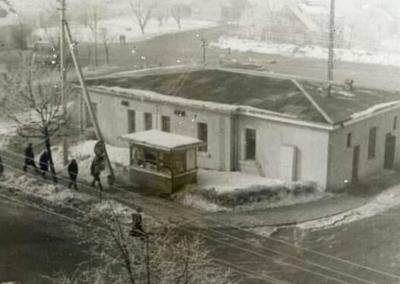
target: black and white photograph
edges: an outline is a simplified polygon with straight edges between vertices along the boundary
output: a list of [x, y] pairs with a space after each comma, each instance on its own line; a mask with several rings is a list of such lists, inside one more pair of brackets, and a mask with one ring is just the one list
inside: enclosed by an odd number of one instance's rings
[[400, 0], [0, 0], [0, 284], [400, 284]]

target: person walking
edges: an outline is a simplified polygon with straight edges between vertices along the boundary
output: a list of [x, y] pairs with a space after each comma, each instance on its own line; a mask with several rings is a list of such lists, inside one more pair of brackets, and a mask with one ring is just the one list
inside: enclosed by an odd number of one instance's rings
[[39, 160], [40, 170], [41, 173], [44, 179], [46, 179], [46, 173], [48, 172], [49, 166], [49, 154], [46, 149], [41, 155]]
[[97, 156], [93, 159], [90, 170], [93, 177], [93, 180], [91, 184], [93, 188], [94, 187], [96, 186], [96, 182], [98, 185], [100, 190], [103, 191], [103, 188], [101, 183], [100, 176], [101, 173], [104, 169], [104, 158], [101, 156]]
[[35, 163], [34, 154], [32, 143], [29, 143], [26, 149], [25, 150], [25, 163], [23, 169], [24, 173], [25, 171], [26, 173], [28, 166], [32, 166], [35, 170], [37, 173], [38, 171], [38, 170]]
[[77, 185], [77, 179], [79, 171], [78, 165], [75, 159], [72, 159], [69, 165], [68, 166], [68, 173], [70, 178], [70, 182], [68, 186], [68, 188], [71, 188], [72, 185], [75, 189], [76, 190], [78, 190]]

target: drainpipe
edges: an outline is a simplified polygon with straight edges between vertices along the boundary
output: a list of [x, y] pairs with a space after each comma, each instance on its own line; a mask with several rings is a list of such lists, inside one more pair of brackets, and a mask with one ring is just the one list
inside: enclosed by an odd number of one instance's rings
[[231, 156], [230, 154], [231, 162], [231, 169], [232, 171], [239, 170], [239, 117], [235, 110], [234, 112], [231, 113]]

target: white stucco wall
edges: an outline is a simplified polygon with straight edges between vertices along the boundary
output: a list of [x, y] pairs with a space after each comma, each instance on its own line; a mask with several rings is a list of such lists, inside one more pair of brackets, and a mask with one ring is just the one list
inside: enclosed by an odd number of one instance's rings
[[[199, 167], [219, 170], [231, 170], [232, 145], [231, 134], [232, 127], [230, 114], [226, 114], [194, 108], [176, 106], [172, 104], [149, 102], [126, 97], [122, 97], [98, 92], [90, 91], [92, 101], [97, 104], [98, 112], [98, 118], [101, 130], [107, 143], [118, 146], [127, 146], [118, 137], [128, 132], [128, 110], [131, 109], [135, 111], [136, 115], [136, 132], [144, 131], [144, 113], [148, 112], [153, 114], [153, 128], [157, 129], [161, 129], [161, 115], [169, 116], [171, 120], [171, 132], [174, 133], [197, 138], [197, 122], [207, 123], [208, 127], [208, 153], [199, 152], [198, 157], [198, 163]], [[184, 110], [186, 115], [181, 117], [175, 114], [175, 110]], [[129, 101], [129, 106], [125, 106], [120, 103], [123, 101]]]
[[[330, 140], [329, 167], [329, 173], [328, 188], [335, 189], [341, 188], [352, 181], [352, 175], [353, 153], [354, 146], [360, 145], [359, 169], [358, 174], [360, 180], [372, 174], [383, 170], [384, 164], [385, 144], [386, 134], [390, 133], [396, 137], [396, 146], [395, 163], [400, 163], [400, 109], [385, 112], [367, 119], [342, 127], [332, 132]], [[373, 127], [377, 127], [376, 149], [375, 158], [368, 159], [369, 130]], [[351, 147], [347, 148], [347, 137], [348, 133], [352, 133], [352, 143]], [[393, 130], [393, 121], [395, 116], [398, 116], [397, 129]]]
[[[321, 188], [326, 188], [328, 177], [328, 149], [329, 135], [328, 131], [311, 127], [273, 121], [258, 117], [253, 117], [246, 115], [238, 115], [233, 119], [230, 114], [212, 110], [199, 109], [191, 106], [178, 106], [173, 104], [152, 102], [141, 100], [137, 100], [130, 96], [111, 95], [103, 92], [90, 91], [92, 101], [97, 104], [98, 120], [106, 142], [118, 146], [128, 146], [117, 138], [128, 132], [128, 109], [134, 109], [136, 114], [136, 131], [144, 131], [144, 112], [153, 113], [153, 127], [161, 130], [161, 115], [170, 116], [171, 122], [171, 132], [197, 138], [197, 122], [203, 122], [208, 124], [208, 153], [198, 153], [198, 163], [199, 167], [218, 170], [238, 170], [280, 180], [288, 175], [285, 162], [280, 158], [286, 156], [281, 152], [289, 146], [296, 148], [295, 180], [307, 180], [317, 182]], [[245, 128], [257, 129], [256, 161], [245, 161]], [[176, 110], [185, 111], [185, 116], [181, 117], [175, 114]], [[129, 101], [129, 106], [122, 105], [122, 101]]]
[[[296, 148], [297, 155], [297, 159], [295, 167], [295, 180], [303, 180], [316, 181], [321, 188], [326, 188], [328, 176], [327, 176], [329, 132], [326, 130], [322, 130], [314, 128], [270, 121], [259, 118], [246, 116], [240, 116], [239, 121], [239, 165], [241, 171], [250, 173], [259, 174], [269, 178], [280, 179], [287, 175], [281, 172], [280, 167], [283, 162], [282, 147], [287, 146], [292, 146]], [[256, 129], [256, 161], [245, 161], [245, 132], [246, 128]]]

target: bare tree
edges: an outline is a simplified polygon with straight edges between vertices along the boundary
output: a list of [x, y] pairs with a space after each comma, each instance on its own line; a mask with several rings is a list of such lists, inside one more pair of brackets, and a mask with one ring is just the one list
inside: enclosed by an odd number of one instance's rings
[[[96, 0], [92, 1], [88, 0], [83, 2], [79, 2], [79, 6], [73, 8], [76, 20], [82, 25], [90, 30], [91, 35], [94, 42], [94, 54], [95, 64], [97, 67], [98, 63], [98, 20], [102, 15], [103, 8]], [[90, 63], [92, 51], [89, 45], [88, 52], [88, 60]]]
[[3, 94], [8, 94], [3, 99], [4, 112], [18, 124], [18, 133], [21, 137], [39, 139], [44, 142], [45, 147], [48, 152], [50, 169], [53, 178], [56, 183], [57, 179], [51, 149], [51, 139], [56, 136], [66, 135], [68, 124], [68, 120], [61, 107], [61, 99], [59, 81], [59, 74], [49, 67], [35, 63], [34, 56], [25, 55], [21, 55], [21, 63], [17, 68], [8, 72], [0, 84]]
[[107, 66], [109, 63], [110, 58], [109, 49], [109, 44], [112, 39], [111, 38], [106, 27], [102, 27], [100, 31], [101, 31], [101, 37], [104, 49], [106, 62]]
[[147, 283], [170, 284], [207, 284], [211, 283], [220, 284], [227, 284], [231, 283], [229, 270], [218, 268], [212, 264], [209, 252], [205, 249], [199, 237], [194, 234], [190, 236], [183, 234], [179, 228], [163, 227], [153, 228], [151, 233], [142, 232], [132, 234], [133, 230], [113, 210], [113, 214], [101, 218], [103, 225], [99, 232], [93, 234], [98, 245], [97, 256], [88, 263], [81, 265], [77, 271], [72, 276], [58, 275], [53, 283], [71, 284], [76, 283], [97, 283], [136, 284]]
[[26, 50], [28, 47], [28, 40], [32, 32], [32, 28], [28, 24], [20, 22], [18, 22], [18, 24], [12, 27], [11, 32], [11, 37], [12, 45], [17, 49], [22, 50]]
[[129, 2], [130, 6], [135, 18], [135, 22], [136, 22], [140, 29], [142, 34], [145, 34], [145, 30], [148, 23], [152, 17], [153, 16], [153, 12], [156, 6], [156, 2], [153, 0], [129, 0]]
[[169, 9], [170, 5], [168, 2], [168, 0], [158, 0], [157, 3], [157, 4], [152, 13], [152, 17], [153, 17], [158, 20], [159, 27], [162, 27], [164, 24], [164, 20], [169, 18], [168, 17], [170, 16], [170, 12]]
[[87, 15], [88, 16], [87, 21], [87, 25], [89, 28], [91, 30], [94, 42], [95, 60], [95, 65], [98, 66], [98, 45], [97, 47], [98, 41], [98, 7], [96, 4], [89, 6], [89, 11]]
[[183, 11], [183, 6], [182, 2], [178, 1], [175, 1], [172, 6], [171, 9], [171, 15], [172, 17], [175, 21], [179, 29], [181, 29], [181, 23]]

